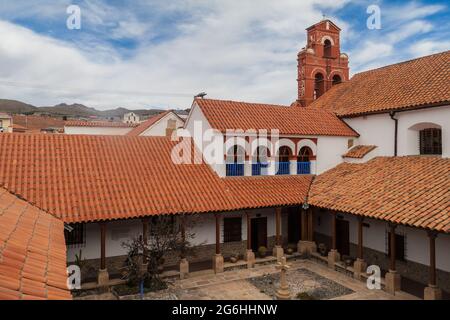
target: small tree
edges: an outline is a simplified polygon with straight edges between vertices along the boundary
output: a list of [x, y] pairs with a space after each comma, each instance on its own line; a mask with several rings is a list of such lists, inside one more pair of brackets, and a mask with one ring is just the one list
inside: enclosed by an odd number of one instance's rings
[[165, 261], [164, 256], [169, 253], [179, 253], [182, 258], [192, 251], [192, 247], [191, 240], [195, 237], [195, 233], [191, 232], [192, 226], [191, 222], [188, 229], [187, 220], [183, 217], [178, 225], [174, 216], [158, 216], [149, 220], [149, 228], [150, 232], [147, 236], [147, 242], [142, 236], [135, 238], [128, 242], [121, 244], [128, 252], [124, 276], [130, 286], [135, 286], [144, 281], [144, 286], [155, 290], [162, 289], [167, 287], [166, 283], [161, 279], [161, 275]]

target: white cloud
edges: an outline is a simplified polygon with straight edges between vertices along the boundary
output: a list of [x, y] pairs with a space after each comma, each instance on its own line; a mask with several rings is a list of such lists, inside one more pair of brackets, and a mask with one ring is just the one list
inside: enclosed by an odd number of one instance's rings
[[[210, 97], [289, 104], [297, 97], [297, 53], [305, 44], [305, 28], [322, 19], [322, 9], [326, 8], [327, 15], [348, 4], [346, 0], [303, 1], [293, 0], [274, 1], [270, 0], [259, 0], [257, 6], [254, 0], [229, 1], [209, 0], [179, 0], [170, 2], [137, 0], [133, 2], [133, 8], [113, 7], [105, 1], [84, 0], [82, 10], [83, 26], [87, 27], [73, 34], [77, 41], [56, 40], [9, 22], [0, 20], [0, 33], [2, 37], [0, 44], [0, 97], [19, 99], [38, 105], [79, 102], [102, 109], [120, 106], [135, 108], [158, 106], [188, 108], [195, 93], [206, 91]], [[358, 70], [390, 61], [397, 50], [396, 43], [411, 38], [414, 32], [429, 32], [433, 26], [426, 21], [418, 20], [408, 20], [400, 24], [397, 35], [390, 31], [383, 39], [370, 38], [353, 45], [350, 55], [351, 67]], [[343, 30], [343, 44], [351, 43], [357, 34], [349, 23], [335, 17], [331, 17]], [[130, 39], [139, 43], [128, 56], [123, 54], [124, 48], [113, 47], [110, 40]], [[49, 19], [60, 19], [59, 12], [44, 0], [45, 16]], [[170, 36], [155, 42], [150, 40], [161, 32], [170, 32]], [[419, 51], [436, 50], [437, 46], [423, 43]], [[413, 19], [422, 19], [425, 14], [417, 7]], [[39, 12], [36, 5], [31, 5], [31, 12]], [[14, 6], [10, 4], [7, 12], [15, 12]], [[58, 9], [68, 2], [59, 1]], [[7, 80], [15, 86], [4, 86]], [[152, 93], [169, 93], [160, 96]], [[168, 21], [157, 21], [168, 17]], [[22, 18], [28, 14], [22, 12]]]

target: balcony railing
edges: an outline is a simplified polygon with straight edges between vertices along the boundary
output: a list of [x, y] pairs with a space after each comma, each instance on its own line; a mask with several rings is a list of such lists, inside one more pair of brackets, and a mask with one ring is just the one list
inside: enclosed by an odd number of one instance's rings
[[255, 176], [267, 175], [267, 173], [268, 163], [255, 163], [253, 164], [252, 165], [252, 175]]
[[297, 174], [301, 175], [304, 174], [311, 174], [311, 163], [309, 162], [297, 162]]
[[244, 164], [238, 163], [234, 163], [230, 164], [226, 164], [226, 176], [232, 177], [233, 176], [244, 176]]
[[276, 174], [279, 175], [289, 175], [290, 173], [290, 162], [277, 162], [276, 165], [277, 170]]

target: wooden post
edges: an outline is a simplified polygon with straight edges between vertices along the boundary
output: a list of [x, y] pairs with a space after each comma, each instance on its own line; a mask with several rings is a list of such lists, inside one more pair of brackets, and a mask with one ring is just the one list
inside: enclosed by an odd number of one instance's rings
[[394, 224], [390, 224], [390, 269], [391, 271], [395, 271], [396, 269], [396, 236], [395, 231], [397, 226]]
[[331, 213], [332, 215], [332, 250], [336, 250], [337, 248], [337, 242], [336, 225], [336, 213]]
[[363, 224], [364, 218], [362, 217], [358, 217], [358, 251], [357, 258], [362, 259], [363, 259]]
[[220, 215], [218, 214], [215, 215], [216, 223], [216, 255], [220, 255], [221, 254], [220, 241]]
[[429, 283], [429, 287], [433, 287], [437, 285], [436, 272], [436, 265], [435, 244], [435, 240], [437, 236], [437, 233], [429, 230], [428, 235], [429, 239], [430, 257], [430, 268], [429, 273], [430, 271], [429, 278], [430, 276]]
[[144, 246], [144, 253], [143, 251], [144, 257], [143, 261], [144, 265], [147, 261], [147, 257], [146, 259], [147, 254], [147, 250], [148, 238], [148, 229], [149, 219], [147, 218], [143, 218], [142, 221], [142, 228], [143, 226], [142, 233], [142, 238]]
[[277, 246], [281, 246], [282, 245], [281, 242], [281, 208], [276, 208], [276, 244]]
[[251, 220], [250, 213], [248, 212], [246, 212], [247, 226], [247, 250], [252, 250], [251, 233]]
[[106, 270], [106, 222], [100, 222], [101, 244], [101, 254], [100, 269], [102, 270]]
[[308, 237], [308, 232], [307, 228], [308, 224], [307, 221], [307, 217], [306, 210], [302, 208], [301, 211], [301, 240], [303, 241], [307, 241]]
[[313, 217], [313, 210], [311, 207], [308, 211], [308, 236], [307, 240], [311, 242], [313, 241], [314, 235]]

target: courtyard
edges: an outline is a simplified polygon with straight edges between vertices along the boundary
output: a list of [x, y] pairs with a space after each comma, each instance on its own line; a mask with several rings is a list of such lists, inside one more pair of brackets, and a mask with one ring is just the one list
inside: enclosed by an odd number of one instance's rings
[[[240, 268], [217, 274], [210, 270], [190, 273], [189, 278], [181, 280], [174, 278], [170, 280], [168, 289], [144, 294], [143, 300], [270, 300], [275, 299], [275, 293], [279, 286], [279, 271], [276, 267], [276, 263], [256, 265], [253, 269]], [[321, 264], [312, 260], [296, 258], [288, 261], [290, 268], [286, 275], [292, 299], [297, 300], [414, 300], [419, 298], [403, 292], [397, 292], [395, 296], [389, 294], [382, 290], [369, 290], [365, 282], [359, 281], [339, 272], [332, 270]], [[85, 300], [90, 299], [103, 300], [137, 300], [141, 299], [140, 295], [119, 296], [112, 290], [106, 293], [90, 295], [74, 298]]]

